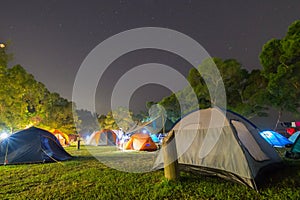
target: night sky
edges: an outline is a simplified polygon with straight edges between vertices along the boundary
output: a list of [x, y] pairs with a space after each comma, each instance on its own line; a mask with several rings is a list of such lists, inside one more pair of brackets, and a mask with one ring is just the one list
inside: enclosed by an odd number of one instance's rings
[[[219, 57], [224, 59], [235, 58], [247, 69], [261, 68], [258, 57], [263, 45], [272, 38], [280, 38], [284, 36], [289, 25], [294, 21], [300, 18], [300, 1], [267, 0], [263, 1], [207, 1], [147, 0], [118, 1], [110, 0], [105, 1], [97, 0], [82, 1], [76, 0], [28, 0], [24, 1], [6, 0], [0, 0], [0, 41], [11, 41], [9, 52], [14, 53], [14, 60], [12, 64], [20, 64], [39, 81], [43, 82], [50, 91], [57, 92], [62, 96], [71, 100], [73, 83], [78, 69], [89, 52], [102, 41], [113, 35], [126, 30], [141, 27], [163, 27], [182, 32], [199, 42], [212, 57]], [[136, 65], [154, 61], [171, 65], [184, 74], [188, 73], [189, 65], [174, 55], [168, 55], [164, 52], [147, 50], [149, 51], [130, 53], [122, 57], [112, 64], [99, 86], [96, 99], [103, 105], [99, 112], [107, 112], [108, 99], [103, 96], [109, 96], [114, 84], [122, 73]], [[133, 103], [139, 101], [143, 106], [145, 101], [151, 100], [156, 101], [170, 92], [166, 88], [155, 85], [141, 87], [132, 98]], [[146, 96], [144, 91], [149, 91]]]

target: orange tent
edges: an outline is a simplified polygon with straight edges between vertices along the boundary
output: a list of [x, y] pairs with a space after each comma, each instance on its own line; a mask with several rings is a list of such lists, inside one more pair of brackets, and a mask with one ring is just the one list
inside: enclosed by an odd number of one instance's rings
[[56, 129], [53, 131], [52, 132], [57, 138], [62, 146], [65, 146], [69, 145], [69, 136], [66, 134]]
[[116, 145], [116, 139], [117, 137], [115, 132], [111, 130], [105, 129], [103, 129], [103, 130], [92, 133], [86, 143], [89, 145]]
[[148, 134], [140, 133], [136, 133], [132, 135], [130, 139], [125, 145], [125, 149], [128, 150], [132, 150], [149, 151], [153, 151], [157, 150], [157, 146], [156, 145]]

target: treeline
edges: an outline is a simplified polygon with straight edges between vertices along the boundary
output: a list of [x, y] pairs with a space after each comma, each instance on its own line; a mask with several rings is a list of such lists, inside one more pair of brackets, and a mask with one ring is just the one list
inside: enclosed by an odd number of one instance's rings
[[[299, 116], [300, 98], [300, 20], [297, 20], [289, 26], [286, 36], [281, 39], [272, 39], [264, 45], [259, 56], [262, 70], [253, 70], [250, 72], [244, 69], [242, 65], [237, 60], [233, 59], [223, 60], [219, 58], [213, 58], [222, 78], [226, 92], [227, 108], [236, 112], [249, 118], [256, 116], [267, 116], [267, 110], [272, 107], [278, 111], [278, 118], [277, 123], [281, 120], [282, 112], [287, 111], [295, 114], [295, 116]], [[193, 91], [197, 94], [199, 108], [206, 108], [214, 105], [214, 100], [210, 98], [210, 94], [204, 79], [209, 80], [211, 75], [210, 71], [211, 60], [205, 60], [199, 67], [199, 69], [191, 69], [187, 78], [193, 89], [193, 90], [185, 89], [177, 93], [163, 99], [158, 103], [163, 106], [166, 110], [170, 119], [174, 122], [179, 118], [180, 114], [185, 114], [180, 112], [180, 108], [176, 96], [189, 97]], [[219, 84], [215, 83], [216, 88]], [[148, 102], [149, 105], [154, 102]], [[198, 71], [202, 72], [201, 76]]]
[[[187, 113], [181, 113], [182, 110], [177, 97], [184, 99], [184, 111], [188, 112], [194, 109], [205, 108], [215, 105], [216, 99], [211, 99], [211, 95], [207, 85], [207, 81], [211, 80], [210, 84], [215, 84], [214, 87], [218, 88], [219, 81], [214, 81], [210, 71], [211, 70], [212, 60], [218, 69], [223, 82], [226, 94], [226, 107], [236, 112], [249, 118], [256, 116], [267, 116], [267, 110], [272, 107], [278, 111], [278, 122], [279, 122], [283, 111], [287, 111], [299, 116], [300, 98], [300, 19], [290, 25], [286, 34], [282, 39], [272, 39], [263, 46], [259, 56], [262, 67], [262, 70], [257, 70], [247, 71], [236, 59], [229, 59], [223, 60], [219, 58], [207, 59], [199, 66], [199, 69], [192, 68], [189, 73], [187, 79], [190, 83], [191, 89], [187, 88], [162, 99], [160, 102], [147, 102], [147, 109], [156, 103], [165, 109], [167, 119], [174, 122]], [[8, 129], [12, 132], [15, 130], [21, 129], [28, 125], [33, 125], [37, 124], [41, 127], [56, 128], [67, 133], [75, 133], [75, 123], [82, 133], [87, 132], [91, 132], [100, 128], [115, 129], [123, 128], [124, 131], [144, 119], [149, 118], [149, 114], [141, 112], [135, 115], [126, 108], [120, 108], [103, 115], [94, 114], [83, 110], [77, 111], [75, 115], [72, 111], [73, 103], [59, 96], [59, 94], [49, 92], [43, 84], [38, 82], [19, 65], [8, 68], [7, 64], [11, 56], [5, 53], [5, 48], [0, 49], [0, 81], [1, 85], [0, 94], [0, 129]], [[197, 103], [190, 102], [194, 93], [197, 98]]]

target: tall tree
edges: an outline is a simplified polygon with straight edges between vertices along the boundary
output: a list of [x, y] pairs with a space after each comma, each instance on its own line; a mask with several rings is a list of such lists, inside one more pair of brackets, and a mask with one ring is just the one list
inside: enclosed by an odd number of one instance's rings
[[285, 37], [281, 39], [272, 39], [265, 44], [260, 55], [260, 61], [263, 67], [262, 74], [267, 80], [268, 84], [266, 90], [267, 91], [265, 99], [266, 103], [278, 110], [278, 119], [274, 129], [276, 129], [278, 123], [280, 122], [283, 111], [288, 111], [296, 114], [300, 114], [298, 110], [300, 105], [300, 61], [300, 19], [291, 24], [288, 29], [287, 33]]

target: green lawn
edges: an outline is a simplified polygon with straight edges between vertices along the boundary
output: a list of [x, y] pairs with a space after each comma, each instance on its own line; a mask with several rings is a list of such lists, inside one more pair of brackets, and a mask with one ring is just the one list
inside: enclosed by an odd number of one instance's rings
[[[182, 172], [180, 175], [180, 180], [176, 183], [169, 182], [164, 179], [163, 171], [159, 171], [144, 173], [131, 173], [119, 171], [105, 166], [92, 156], [84, 146], [78, 151], [75, 146], [66, 148], [69, 153], [76, 157], [69, 161], [58, 163], [19, 165], [0, 166], [0, 199], [282, 199], [300, 199], [300, 161], [295, 161], [285, 160], [285, 167], [275, 175], [271, 177], [265, 187], [258, 192], [239, 184], [234, 183], [215, 177], [197, 176]], [[120, 158], [115, 153], [115, 160]]]

